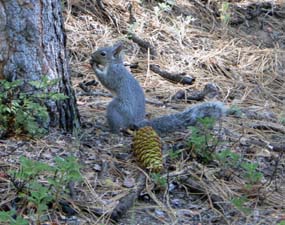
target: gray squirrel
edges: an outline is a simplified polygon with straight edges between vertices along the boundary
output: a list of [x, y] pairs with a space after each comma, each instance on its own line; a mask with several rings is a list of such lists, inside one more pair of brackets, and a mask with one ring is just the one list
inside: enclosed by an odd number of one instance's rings
[[100, 48], [91, 55], [90, 63], [97, 77], [104, 87], [106, 88], [115, 96], [107, 107], [107, 120], [112, 132], [117, 133], [124, 129], [132, 127], [140, 128], [146, 126], [152, 126], [157, 132], [161, 134], [180, 130], [189, 126], [195, 125], [199, 118], [212, 117], [218, 119], [224, 115], [226, 111], [225, 106], [220, 102], [207, 102], [195, 105], [181, 112], [156, 118], [149, 120], [145, 119], [145, 98], [143, 89], [138, 82], [133, 76], [125, 67], [123, 63], [122, 51], [123, 46], [120, 42], [114, 45]]

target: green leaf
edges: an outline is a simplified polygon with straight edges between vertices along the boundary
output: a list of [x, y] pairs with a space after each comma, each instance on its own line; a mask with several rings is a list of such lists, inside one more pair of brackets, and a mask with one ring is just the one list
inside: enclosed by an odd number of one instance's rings
[[3, 222], [7, 222], [11, 220], [11, 217], [17, 212], [14, 210], [10, 211], [6, 211], [8, 212], [4, 211], [0, 211], [0, 221]]
[[240, 196], [242, 197], [237, 197], [232, 199], [231, 202], [238, 210], [246, 214], [246, 215], [250, 214], [252, 210], [248, 207], [246, 207], [246, 202], [247, 204], [248, 200], [245, 196]]
[[61, 93], [54, 93], [49, 96], [51, 100], [57, 101], [64, 100], [68, 99], [69, 97]]
[[237, 154], [228, 149], [225, 150], [215, 155], [217, 160], [224, 166], [229, 167], [235, 168], [238, 167], [240, 159], [240, 156]]
[[241, 165], [244, 170], [244, 174], [243, 174], [246, 179], [247, 179], [250, 184], [254, 184], [258, 183], [262, 180], [263, 176], [263, 174], [262, 173], [257, 171], [258, 164], [256, 163], [249, 163], [245, 162]]

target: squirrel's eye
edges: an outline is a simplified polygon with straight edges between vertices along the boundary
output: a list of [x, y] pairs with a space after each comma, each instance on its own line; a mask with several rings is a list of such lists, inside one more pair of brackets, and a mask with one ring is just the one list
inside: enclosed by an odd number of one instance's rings
[[99, 54], [101, 54], [101, 56], [106, 56], [106, 52], [103, 51]]

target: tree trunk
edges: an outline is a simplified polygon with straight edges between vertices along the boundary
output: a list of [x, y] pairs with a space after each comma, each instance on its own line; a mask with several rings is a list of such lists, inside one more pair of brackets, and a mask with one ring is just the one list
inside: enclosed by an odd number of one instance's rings
[[58, 126], [67, 130], [71, 131], [75, 128], [79, 127], [79, 117], [74, 93], [71, 84], [66, 49], [66, 39], [64, 31], [61, 4], [61, 0], [0, 0], [0, 78], [12, 81], [18, 79], [22, 79], [26, 81], [39, 80], [45, 75], [50, 79], [58, 79], [59, 81], [54, 90], [63, 93], [69, 97], [67, 100], [55, 102], [49, 102], [48, 106], [50, 114], [50, 125], [54, 126]]

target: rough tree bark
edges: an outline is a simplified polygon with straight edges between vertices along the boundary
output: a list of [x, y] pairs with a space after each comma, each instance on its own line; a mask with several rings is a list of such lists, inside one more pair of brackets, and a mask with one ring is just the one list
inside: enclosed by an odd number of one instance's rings
[[49, 103], [48, 106], [50, 113], [51, 125], [60, 127], [70, 131], [79, 126], [79, 118], [76, 106], [76, 99], [71, 84], [66, 51], [66, 39], [64, 31], [61, 4], [61, 0], [0, 0], [0, 79], [5, 79], [12, 81], [16, 79], [31, 80], [40, 80], [42, 76], [47, 76], [51, 79], [59, 79], [59, 83], [55, 88], [58, 92], [63, 93], [69, 97], [67, 100], [54, 103]]

